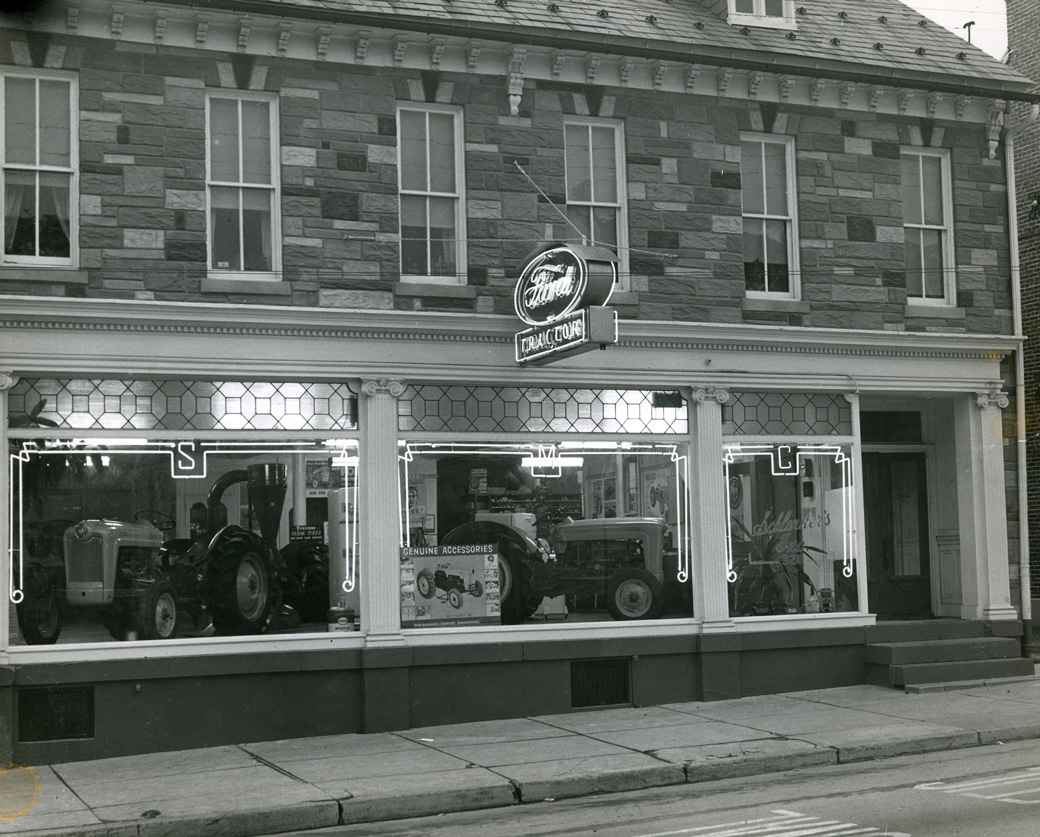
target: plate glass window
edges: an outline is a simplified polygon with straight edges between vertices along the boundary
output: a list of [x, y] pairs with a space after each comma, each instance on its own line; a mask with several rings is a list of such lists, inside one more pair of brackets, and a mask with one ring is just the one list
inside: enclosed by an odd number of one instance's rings
[[274, 278], [277, 270], [276, 226], [277, 182], [272, 144], [276, 117], [274, 101], [268, 98], [213, 95], [209, 97], [208, 140], [210, 263], [210, 273], [240, 275], [248, 273], [250, 278]]
[[73, 262], [74, 219], [72, 195], [75, 183], [74, 114], [74, 81], [68, 78], [10, 74], [2, 77], [3, 117], [3, 262], [68, 266]]
[[786, 137], [744, 136], [741, 142], [741, 169], [744, 269], [747, 296], [770, 296], [797, 297], [797, 258], [793, 140]]
[[795, 3], [791, 0], [728, 0], [728, 15], [727, 19], [730, 24], [761, 26], [773, 28], [795, 28]]
[[916, 303], [952, 303], [953, 254], [950, 221], [952, 213], [949, 180], [949, 158], [944, 149], [904, 149], [901, 159], [907, 288], [908, 301]]
[[455, 109], [403, 108], [399, 110], [399, 175], [400, 179], [402, 275], [410, 280], [461, 284], [465, 279], [460, 266], [465, 264], [463, 234], [461, 135], [461, 114]]
[[623, 142], [621, 127], [618, 123], [588, 120], [565, 123], [566, 194], [568, 218], [573, 226], [567, 230], [567, 238], [573, 238], [579, 233], [589, 245], [609, 247], [619, 255], [619, 274], [627, 277], [627, 231]]

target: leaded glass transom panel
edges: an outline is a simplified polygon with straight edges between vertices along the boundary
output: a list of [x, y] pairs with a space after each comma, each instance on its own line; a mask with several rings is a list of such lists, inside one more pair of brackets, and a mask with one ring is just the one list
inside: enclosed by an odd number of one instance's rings
[[731, 401], [723, 406], [723, 434], [738, 436], [829, 435], [852, 436], [852, 419], [851, 406], [842, 394], [829, 393], [742, 392], [732, 393]]
[[[491, 432], [558, 432], [648, 434], [684, 434], [688, 432], [685, 404], [673, 394], [638, 390], [604, 390], [557, 388], [423, 385], [409, 388], [399, 402], [399, 429], [403, 432], [420, 431]], [[670, 406], [654, 406], [665, 402]]]
[[46, 379], [21, 379], [12, 389], [9, 398], [10, 426], [43, 426], [77, 430], [98, 429], [183, 430], [349, 430], [357, 427], [355, 398], [345, 383], [212, 382], [206, 381]]

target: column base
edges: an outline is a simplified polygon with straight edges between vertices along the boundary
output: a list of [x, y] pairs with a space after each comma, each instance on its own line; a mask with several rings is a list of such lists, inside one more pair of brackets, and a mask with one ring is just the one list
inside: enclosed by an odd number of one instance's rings
[[403, 634], [396, 632], [382, 632], [378, 633], [370, 633], [366, 635], [366, 647], [370, 648], [377, 647], [404, 647], [405, 644]]
[[735, 633], [736, 629], [735, 623], [731, 620], [727, 619], [703, 620], [701, 626], [701, 634]]
[[982, 619], [989, 621], [1014, 620], [1020, 619], [1018, 612], [1014, 608], [1007, 606], [999, 607], [984, 608], [982, 612]]

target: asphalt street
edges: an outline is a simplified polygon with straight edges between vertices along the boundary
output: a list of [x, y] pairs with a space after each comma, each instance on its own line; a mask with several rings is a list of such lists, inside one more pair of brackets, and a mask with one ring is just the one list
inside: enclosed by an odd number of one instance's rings
[[563, 835], [607, 837], [885, 837], [1038, 837], [1040, 833], [1040, 751], [1035, 740], [977, 748], [791, 771], [782, 773], [558, 801], [548, 800], [541, 804], [332, 828], [305, 832], [284, 832], [282, 837], [483, 837], [559, 837]]

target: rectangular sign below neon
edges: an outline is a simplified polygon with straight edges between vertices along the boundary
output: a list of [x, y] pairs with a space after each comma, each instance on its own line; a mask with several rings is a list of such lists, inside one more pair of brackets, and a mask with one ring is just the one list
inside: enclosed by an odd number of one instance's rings
[[521, 364], [538, 365], [615, 344], [618, 338], [616, 312], [610, 308], [597, 307], [583, 309], [554, 321], [515, 334], [516, 361]]

